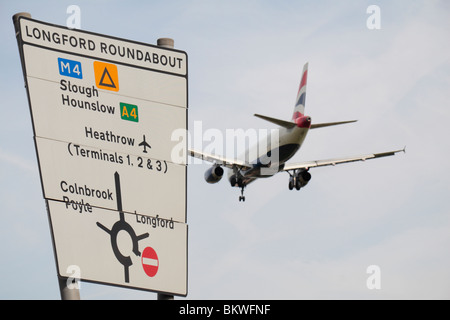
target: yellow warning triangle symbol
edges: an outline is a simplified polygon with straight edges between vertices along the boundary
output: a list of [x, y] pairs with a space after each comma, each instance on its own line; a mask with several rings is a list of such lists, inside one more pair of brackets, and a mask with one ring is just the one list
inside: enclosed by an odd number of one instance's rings
[[113, 88], [117, 88], [107, 68], [108, 67], [105, 67], [103, 73], [99, 82], [99, 85], [102, 86]]

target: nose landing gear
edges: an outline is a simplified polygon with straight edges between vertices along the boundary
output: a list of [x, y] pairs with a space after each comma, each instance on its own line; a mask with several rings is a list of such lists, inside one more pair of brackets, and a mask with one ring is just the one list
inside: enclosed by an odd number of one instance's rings
[[244, 190], [245, 186], [242, 186], [241, 189], [241, 196], [239, 196], [239, 202], [243, 201], [244, 203], [245, 201]]
[[244, 190], [246, 186], [246, 184], [243, 179], [243, 176], [240, 170], [236, 166], [234, 169], [234, 176], [233, 174], [230, 178], [230, 182], [232, 187], [239, 187], [241, 190], [241, 194], [239, 197], [239, 202], [243, 201], [244, 203], [245, 201]]

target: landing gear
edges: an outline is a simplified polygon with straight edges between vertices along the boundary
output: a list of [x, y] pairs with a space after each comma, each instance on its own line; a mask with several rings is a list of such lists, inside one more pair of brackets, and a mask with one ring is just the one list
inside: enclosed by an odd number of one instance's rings
[[243, 180], [243, 176], [241, 173], [239, 168], [235, 167], [234, 170], [234, 175], [231, 176], [229, 181], [230, 181], [232, 187], [239, 187], [241, 190], [241, 194], [239, 197], [239, 202], [243, 201], [244, 203], [245, 201], [244, 190], [246, 186], [246, 184]]
[[293, 189], [295, 185], [295, 179], [296, 181], [295, 177], [291, 176], [289, 180], [289, 184], [288, 186], [289, 190], [293, 190]]
[[299, 190], [303, 187], [307, 185], [311, 178], [311, 174], [308, 171], [308, 169], [304, 169], [302, 170], [295, 170], [292, 174], [288, 172], [290, 176], [288, 186], [289, 190], [293, 190], [294, 189]]
[[300, 181], [299, 178], [295, 176], [291, 176], [289, 181], [289, 185], [288, 186], [289, 190], [293, 190], [295, 186], [296, 191], [297, 190], [300, 190], [302, 186]]
[[241, 196], [239, 196], [239, 202], [243, 201], [244, 203], [245, 201], [244, 190], [245, 186], [242, 186], [241, 189]]
[[297, 178], [296, 180], [295, 187], [297, 191], [301, 189], [302, 185], [300, 179], [301, 178]]

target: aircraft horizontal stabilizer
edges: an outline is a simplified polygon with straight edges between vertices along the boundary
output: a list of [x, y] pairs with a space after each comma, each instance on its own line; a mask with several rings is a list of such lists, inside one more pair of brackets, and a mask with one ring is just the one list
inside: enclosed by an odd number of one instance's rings
[[311, 129], [320, 128], [325, 127], [338, 125], [350, 123], [357, 122], [357, 120], [349, 120], [351, 121], [347, 121], [335, 122], [325, 123], [311, 124], [310, 130]]
[[289, 129], [290, 129], [296, 126], [296, 125], [294, 122], [288, 121], [283, 120], [270, 117], [258, 114], [254, 114], [254, 116], [273, 123], [286, 128]]
[[[283, 120], [266, 116], [258, 114], [254, 114], [254, 116], [273, 123], [285, 128], [290, 129], [294, 128], [296, 125], [294, 122], [288, 121]], [[356, 122], [358, 120], [351, 120], [349, 121], [333, 122], [325, 123], [311, 124], [311, 125], [310, 129], [321, 128], [325, 127], [338, 125]]]

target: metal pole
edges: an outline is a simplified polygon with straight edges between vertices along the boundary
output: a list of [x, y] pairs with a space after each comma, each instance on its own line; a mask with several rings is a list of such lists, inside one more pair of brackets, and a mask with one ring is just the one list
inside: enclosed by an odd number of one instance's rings
[[174, 300], [174, 296], [172, 295], [165, 294], [161, 293], [158, 293], [157, 296], [157, 300]]
[[74, 279], [73, 282], [67, 278], [62, 278], [58, 277], [59, 287], [60, 288], [61, 300], [80, 300], [80, 293], [78, 287], [78, 281]]
[[19, 28], [18, 27], [18, 18], [22, 16], [27, 18], [31, 18], [31, 14], [27, 12], [20, 12], [13, 15], [13, 20], [15, 28], [16, 33], [17, 33]]
[[15, 30], [16, 38], [18, 45], [20, 56], [23, 74], [24, 76], [24, 80], [26, 83], [25, 65], [22, 50], [21, 36], [19, 34], [19, 18], [22, 17], [31, 18], [31, 14], [27, 12], [19, 12], [12, 16]]
[[[80, 295], [77, 280], [72, 281], [67, 278], [62, 278], [58, 277], [58, 281], [60, 290], [61, 298], [63, 300], [80, 300]], [[15, 29], [16, 37], [18, 44], [21, 61], [23, 73], [24, 73], [24, 79], [26, 82], [26, 77], [24, 63], [24, 59], [22, 49], [21, 37], [19, 33], [20, 30], [19, 25], [19, 18], [22, 17], [31, 18], [31, 14], [27, 12], [20, 12], [13, 15], [12, 17]], [[48, 212], [48, 204], [46, 200], [47, 210]]]
[[174, 40], [170, 38], [159, 38], [157, 41], [157, 45], [161, 47], [168, 48], [174, 49]]
[[[157, 45], [164, 48], [168, 48], [173, 49], [174, 47], [174, 40], [170, 38], [159, 38], [157, 41]], [[162, 293], [158, 293], [157, 296], [157, 300], [174, 300], [174, 296], [172, 295]]]

